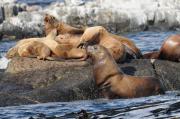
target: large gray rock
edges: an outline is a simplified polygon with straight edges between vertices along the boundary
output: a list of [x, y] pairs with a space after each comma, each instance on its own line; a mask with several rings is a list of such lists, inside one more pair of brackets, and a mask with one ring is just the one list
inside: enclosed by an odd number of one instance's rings
[[[93, 79], [92, 64], [88, 61], [75, 62], [69, 61], [64, 62], [60, 61], [43, 61], [35, 59], [27, 58], [13, 58], [9, 64], [0, 82], [0, 92], [4, 94], [10, 94], [14, 95], [19, 98], [15, 100], [16, 104], [12, 103], [12, 104], [4, 102], [4, 104], [12, 105], [16, 105], [30, 103], [31, 100], [34, 103], [41, 103], [50, 102], [79, 100], [88, 99], [95, 99], [103, 97], [100, 95], [98, 90]], [[155, 72], [152, 65], [151, 66], [150, 60], [131, 60], [119, 65], [123, 72], [130, 75], [145, 76], [143, 75], [150, 76], [155, 76]], [[27, 99], [26, 103], [22, 101], [22, 102], [18, 99], [22, 99], [22, 96], [24, 100]], [[9, 100], [14, 99], [14, 97], [9, 97]], [[5, 98], [0, 96], [1, 99]], [[3, 106], [0, 102], [0, 106]]]
[[173, 63], [168, 61], [166, 61], [156, 60], [154, 64], [154, 68], [156, 69], [156, 73], [163, 84], [167, 91], [168, 90], [180, 90], [180, 63], [174, 62]]

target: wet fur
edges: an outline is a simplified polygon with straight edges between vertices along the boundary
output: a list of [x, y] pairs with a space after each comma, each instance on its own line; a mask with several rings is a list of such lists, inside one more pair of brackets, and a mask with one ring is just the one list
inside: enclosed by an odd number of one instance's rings
[[89, 46], [87, 50], [88, 53], [92, 59], [93, 65], [93, 72], [95, 81], [97, 85], [101, 91], [104, 96], [108, 98], [132, 98], [146, 96], [155, 95], [157, 94], [164, 93], [164, 92], [161, 87], [159, 82], [158, 79], [154, 78], [155, 77], [141, 76], [132, 76], [124, 74], [119, 68], [114, 59], [105, 47], [98, 45], [94, 45], [96, 46]]

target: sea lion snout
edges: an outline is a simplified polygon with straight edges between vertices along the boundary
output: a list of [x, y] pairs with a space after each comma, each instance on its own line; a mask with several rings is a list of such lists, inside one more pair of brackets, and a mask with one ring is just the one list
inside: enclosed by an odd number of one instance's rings
[[95, 51], [96, 49], [97, 51], [97, 45], [93, 45], [95, 46], [88, 46], [87, 49], [87, 53], [91, 53]]

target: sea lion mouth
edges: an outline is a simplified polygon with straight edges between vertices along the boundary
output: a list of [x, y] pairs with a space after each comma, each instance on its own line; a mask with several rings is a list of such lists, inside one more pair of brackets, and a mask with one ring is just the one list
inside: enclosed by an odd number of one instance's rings
[[87, 42], [83, 42], [81, 43], [76, 47], [78, 48], [87, 49], [88, 45], [88, 43]]

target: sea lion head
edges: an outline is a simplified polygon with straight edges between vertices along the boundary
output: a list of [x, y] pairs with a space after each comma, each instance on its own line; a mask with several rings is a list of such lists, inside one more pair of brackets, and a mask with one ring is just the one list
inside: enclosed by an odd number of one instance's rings
[[56, 23], [58, 23], [58, 21], [54, 16], [47, 14], [45, 14], [44, 21], [46, 23], [52, 24], [52, 25]]
[[17, 47], [14, 47], [10, 48], [6, 54], [6, 58], [10, 59], [16, 56], [20, 56], [18, 54], [18, 48]]
[[47, 36], [51, 31], [53, 29], [58, 27], [58, 21], [55, 17], [48, 14], [46, 14], [44, 20], [45, 28], [45, 32]]
[[95, 45], [91, 46], [88, 46], [87, 49], [87, 54], [93, 59], [91, 60], [98, 61], [104, 59], [108, 54], [109, 56], [109, 54], [108, 50], [104, 47], [100, 45]]

